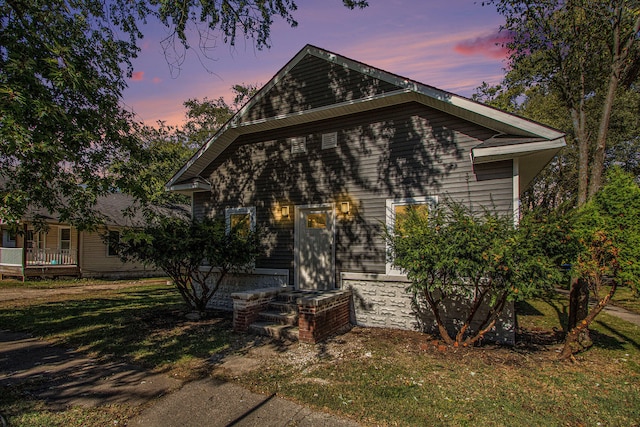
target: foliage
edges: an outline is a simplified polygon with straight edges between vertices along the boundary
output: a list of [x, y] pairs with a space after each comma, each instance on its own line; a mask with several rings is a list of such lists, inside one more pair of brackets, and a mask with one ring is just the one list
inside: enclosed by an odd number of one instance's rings
[[234, 98], [230, 105], [223, 97], [213, 100], [206, 97], [201, 100], [194, 98], [185, 100], [184, 105], [187, 109], [186, 115], [187, 121], [181, 130], [188, 136], [192, 146], [199, 146], [205, 143], [209, 139], [256, 93], [258, 89], [256, 85], [237, 84], [232, 87]]
[[[409, 209], [402, 219], [401, 226], [386, 232], [393, 264], [405, 271], [412, 283], [409, 289], [416, 298], [424, 300], [434, 316], [441, 336], [448, 344], [469, 345], [478, 341], [494, 326], [507, 301], [519, 300], [553, 287], [560, 279], [558, 267], [560, 251], [552, 242], [561, 243], [567, 237], [563, 230], [542, 222], [533, 216], [524, 220], [519, 227], [514, 227], [512, 218], [487, 211], [477, 217], [464, 205], [448, 201], [435, 207], [427, 213], [414, 209]], [[446, 327], [443, 316], [447, 309], [445, 305], [453, 302], [466, 306], [466, 313], [464, 321], [452, 336]], [[481, 315], [483, 305], [487, 307], [486, 315]], [[544, 247], [550, 248], [549, 253], [545, 253]]]
[[262, 246], [259, 233], [241, 228], [242, 225], [228, 229], [223, 221], [209, 218], [189, 221], [178, 218], [162, 217], [142, 229], [128, 229], [123, 232], [118, 247], [118, 252], [123, 260], [134, 259], [161, 269], [170, 277], [187, 304], [192, 308], [200, 312], [206, 311], [207, 305], [218, 289], [228, 273], [250, 268], [257, 255], [261, 252]]
[[635, 181], [633, 176], [619, 168], [612, 168], [607, 175], [608, 182], [590, 201], [575, 213], [575, 233], [582, 247], [578, 253], [574, 264], [575, 274], [587, 283], [590, 291], [600, 301], [589, 312], [584, 320], [569, 332], [562, 356], [567, 357], [579, 349], [576, 345], [577, 338], [581, 332], [588, 329], [589, 325], [613, 297], [618, 286], [625, 285], [640, 290], [640, 204], [640, 187]]
[[[136, 144], [130, 133], [130, 116], [120, 105], [121, 94], [126, 85], [125, 74], [131, 71], [130, 59], [136, 56], [137, 49], [135, 42], [139, 35], [134, 25], [138, 15], [135, 5], [128, 2], [104, 4], [97, 2], [80, 2], [76, 3], [11, 0], [0, 4], [0, 211], [4, 219], [17, 220], [23, 215], [28, 206], [36, 208], [43, 207], [52, 212], [59, 211], [62, 221], [80, 222], [97, 196], [109, 190], [110, 184], [101, 173], [112, 159]], [[128, 39], [120, 39], [120, 32], [130, 35]]]
[[[270, 29], [278, 17], [293, 26], [297, 25], [292, 13], [298, 8], [294, 0], [254, 1], [234, 1], [116, 0], [107, 2], [88, 0], [60, 0], [44, 1], [7, 0], [0, 3], [0, 214], [4, 220], [18, 220], [31, 208], [43, 208], [76, 225], [97, 220], [91, 209], [98, 195], [111, 191], [117, 184], [107, 171], [113, 162], [126, 162], [137, 149], [137, 137], [132, 127], [133, 117], [120, 102], [132, 71], [131, 60], [137, 56], [141, 36], [140, 25], [156, 18], [169, 29], [169, 35], [162, 44], [167, 51], [191, 46], [186, 34], [197, 33], [201, 50], [209, 51], [217, 40], [207, 32], [219, 31], [225, 43], [233, 45], [239, 36], [252, 40], [258, 49], [269, 47]], [[365, 0], [342, 0], [349, 9], [367, 7]], [[207, 27], [201, 31], [192, 31], [191, 25]]]
[[[610, 128], [610, 123], [616, 100], [620, 95], [620, 90], [628, 90], [637, 84], [640, 73], [640, 18], [637, 1], [618, 0], [610, 2], [585, 0], [568, 1], [554, 0], [491, 0], [483, 3], [495, 5], [499, 13], [505, 16], [506, 22], [502, 29], [508, 32], [512, 39], [507, 45], [510, 51], [509, 60], [510, 70], [503, 83], [506, 87], [525, 93], [528, 88], [540, 87], [556, 96], [570, 120], [577, 149], [577, 205], [582, 205], [597, 192], [601, 185]], [[510, 93], [509, 99], [518, 98]]]
[[178, 168], [188, 160], [202, 144], [206, 143], [215, 132], [226, 123], [257, 90], [254, 85], [234, 85], [232, 89], [235, 95], [233, 102], [229, 105], [222, 96], [216, 100], [202, 99], [189, 99], [183, 103], [186, 108], [186, 124], [177, 127], [167, 125], [163, 122], [158, 122], [156, 126], [149, 126], [141, 123], [136, 125], [136, 136], [140, 143], [135, 149], [131, 150], [128, 157], [113, 162], [109, 169], [110, 173], [118, 177], [118, 186], [122, 191], [132, 195], [145, 206], [149, 204], [161, 205], [169, 203], [189, 203], [189, 197], [165, 191], [165, 184], [177, 172]]

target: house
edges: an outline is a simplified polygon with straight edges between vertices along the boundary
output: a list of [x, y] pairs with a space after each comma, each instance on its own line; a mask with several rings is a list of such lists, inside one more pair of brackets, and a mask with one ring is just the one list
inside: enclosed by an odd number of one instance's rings
[[[235, 295], [236, 302], [260, 300], [250, 289], [284, 286], [300, 291], [350, 292], [351, 322], [360, 325], [413, 329], [424, 323], [417, 321], [406, 292], [407, 278], [389, 263], [382, 231], [385, 226], [393, 227], [396, 214], [408, 205], [429, 205], [440, 202], [445, 195], [478, 209], [489, 207], [518, 219], [520, 196], [533, 179], [565, 144], [564, 135], [551, 128], [316, 47], [307, 45], [288, 63], [176, 173], [166, 186], [168, 190], [191, 195], [194, 217], [223, 216], [230, 222], [243, 218], [266, 232], [267, 249], [250, 273], [235, 277], [222, 299]], [[493, 339], [512, 343], [514, 336], [513, 306], [507, 308]]]
[[162, 271], [147, 267], [137, 262], [122, 262], [109, 241], [118, 241], [120, 231], [123, 227], [134, 225], [140, 219], [136, 216], [131, 217], [124, 215], [123, 211], [134, 204], [134, 200], [128, 195], [117, 193], [98, 198], [94, 209], [103, 219], [103, 224], [94, 231], [81, 231], [67, 223], [60, 222], [55, 216], [45, 211], [33, 211], [19, 224], [0, 223], [2, 234], [2, 245], [0, 249], [0, 277], [18, 277], [24, 279], [30, 277], [56, 277], [63, 276], [112, 278], [135, 277], [145, 277], [163, 275]]

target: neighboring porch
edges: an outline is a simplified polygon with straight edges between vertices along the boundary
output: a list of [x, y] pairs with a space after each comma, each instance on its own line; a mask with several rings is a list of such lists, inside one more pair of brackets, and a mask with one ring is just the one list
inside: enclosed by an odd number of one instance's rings
[[0, 279], [6, 276], [17, 277], [24, 280], [29, 277], [47, 277], [70, 276], [80, 276], [80, 270], [78, 264], [78, 255], [77, 250], [21, 248], [12, 248], [0, 247]]

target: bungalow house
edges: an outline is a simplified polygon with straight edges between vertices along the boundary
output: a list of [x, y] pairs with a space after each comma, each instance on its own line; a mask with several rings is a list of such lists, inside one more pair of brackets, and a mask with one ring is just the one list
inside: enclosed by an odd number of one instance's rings
[[145, 277], [163, 275], [162, 271], [147, 267], [137, 262], [122, 262], [109, 242], [118, 240], [120, 231], [124, 226], [130, 226], [136, 223], [136, 217], [131, 218], [122, 214], [123, 210], [133, 205], [133, 198], [124, 194], [117, 193], [98, 198], [94, 208], [103, 219], [103, 224], [95, 231], [81, 231], [67, 223], [60, 222], [55, 216], [47, 212], [31, 212], [18, 225], [1, 222], [2, 242], [0, 249], [0, 277], [17, 277], [23, 279], [30, 277], [57, 277], [62, 276], [116, 278], [131, 277]]
[[[298, 304], [308, 295], [348, 295], [350, 320], [357, 325], [413, 329], [430, 323], [417, 320], [406, 291], [407, 277], [390, 265], [382, 232], [384, 226], [393, 227], [396, 214], [408, 205], [433, 205], [446, 196], [478, 208], [489, 207], [518, 219], [520, 196], [533, 179], [565, 144], [564, 135], [557, 130], [313, 46], [307, 45], [291, 60], [173, 176], [166, 186], [167, 190], [191, 195], [193, 217], [220, 216], [231, 222], [242, 220], [265, 231], [267, 248], [250, 273], [235, 277], [220, 298], [234, 301], [238, 323], [256, 320], [248, 305], [270, 294], [266, 288], [285, 286], [298, 292]], [[507, 307], [492, 339], [512, 343], [514, 338], [514, 307]], [[317, 299], [308, 303], [318, 312], [319, 303]], [[230, 306], [220, 299], [213, 304]], [[449, 314], [455, 322], [455, 309]]]

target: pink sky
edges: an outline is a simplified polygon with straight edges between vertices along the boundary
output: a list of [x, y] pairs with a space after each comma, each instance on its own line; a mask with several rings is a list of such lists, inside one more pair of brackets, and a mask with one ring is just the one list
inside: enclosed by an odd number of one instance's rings
[[257, 51], [250, 40], [239, 39], [234, 48], [223, 44], [221, 39], [208, 55], [214, 59], [199, 58], [197, 45], [189, 51], [179, 73], [172, 73], [162, 50], [161, 41], [167, 31], [159, 25], [149, 25], [143, 28], [144, 36], [142, 52], [134, 62], [134, 72], [124, 96], [125, 105], [137, 114], [138, 119], [150, 124], [162, 120], [175, 125], [184, 121], [183, 102], [190, 98], [216, 98], [223, 96], [230, 102], [231, 86], [242, 83], [263, 85], [302, 48], [308, 43], [405, 77], [465, 96], [470, 96], [483, 81], [492, 84], [499, 82], [503, 75], [505, 51], [494, 43], [505, 40], [498, 30], [503, 20], [492, 7], [482, 7], [477, 0], [369, 0], [370, 6], [363, 10], [350, 11], [342, 6], [341, 0], [303, 1], [297, 2], [299, 8], [294, 15], [299, 23], [298, 28], [290, 28], [283, 21], [275, 21], [271, 34], [271, 49]]

